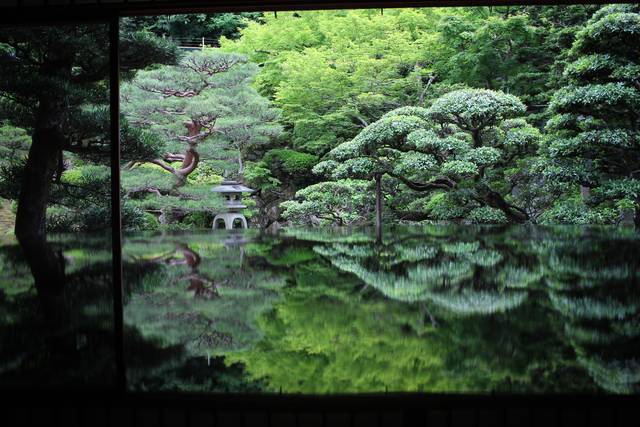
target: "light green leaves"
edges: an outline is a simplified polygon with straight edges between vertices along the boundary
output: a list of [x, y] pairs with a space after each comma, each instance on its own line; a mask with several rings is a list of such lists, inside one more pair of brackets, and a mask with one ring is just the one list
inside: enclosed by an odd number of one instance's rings
[[464, 159], [469, 162], [473, 163], [475, 165], [482, 167], [490, 166], [496, 164], [500, 159], [502, 154], [500, 150], [492, 147], [482, 147], [478, 148], [472, 149], [465, 154]]
[[444, 174], [451, 175], [455, 177], [472, 176], [478, 174], [478, 166], [470, 161], [457, 160], [453, 160], [444, 163], [441, 169]]
[[453, 124], [466, 131], [479, 130], [495, 125], [503, 120], [523, 115], [526, 108], [522, 102], [515, 96], [499, 92], [483, 89], [464, 89], [448, 93], [436, 100], [429, 109], [429, 115], [435, 122]]
[[298, 225], [349, 225], [367, 220], [367, 214], [370, 210], [371, 202], [371, 181], [345, 180], [323, 182], [309, 186], [296, 192], [296, 200], [283, 202], [280, 206], [283, 210], [282, 217]]

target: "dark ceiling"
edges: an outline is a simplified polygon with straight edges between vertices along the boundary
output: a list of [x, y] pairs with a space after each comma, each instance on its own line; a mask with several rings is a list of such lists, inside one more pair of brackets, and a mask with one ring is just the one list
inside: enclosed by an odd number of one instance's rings
[[[385, 0], [233, 0], [0, 0], [0, 24], [11, 24], [35, 22], [58, 22], [83, 20], [102, 21], [119, 16], [147, 14], [162, 14], [200, 12], [301, 10], [306, 9], [367, 8], [380, 8], [430, 6], [458, 6], [528, 4], [559, 4], [559, 0]], [[616, 1], [569, 1], [561, 3], [611, 3]]]

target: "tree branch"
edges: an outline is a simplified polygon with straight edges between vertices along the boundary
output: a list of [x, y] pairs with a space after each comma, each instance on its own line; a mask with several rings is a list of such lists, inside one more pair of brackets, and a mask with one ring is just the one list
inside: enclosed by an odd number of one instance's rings
[[155, 159], [150, 162], [153, 164], [155, 164], [161, 167], [165, 170], [173, 174], [177, 173], [176, 172], [176, 170], [171, 166], [160, 159]]

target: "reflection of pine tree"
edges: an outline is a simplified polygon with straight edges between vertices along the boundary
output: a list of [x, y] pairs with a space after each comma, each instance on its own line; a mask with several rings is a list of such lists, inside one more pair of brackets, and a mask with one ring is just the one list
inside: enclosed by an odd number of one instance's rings
[[[264, 253], [279, 254], [269, 265], [284, 265], [281, 259], [296, 260], [286, 263], [292, 279], [281, 291], [282, 298], [257, 320], [264, 337], [253, 346], [228, 355], [228, 361], [242, 362], [250, 379], [264, 380], [267, 390], [304, 393], [410, 391], [453, 392], [524, 391], [531, 392], [572, 392], [588, 390], [591, 383], [582, 372], [573, 369], [565, 357], [565, 346], [551, 330], [545, 307], [539, 304], [523, 304], [508, 311], [492, 308], [490, 304], [474, 307], [474, 315], [434, 304], [430, 294], [445, 294], [447, 290], [468, 287], [475, 293], [485, 288], [499, 295], [502, 291], [528, 294], [540, 278], [536, 260], [524, 238], [528, 231], [447, 227], [427, 227], [423, 229], [395, 229], [381, 245], [376, 246], [374, 236], [355, 230], [287, 230], [275, 245], [263, 247]], [[498, 278], [488, 286], [480, 282], [475, 286], [474, 277], [488, 281], [490, 268], [497, 272], [507, 269], [529, 273], [518, 275], [513, 290]], [[410, 278], [418, 266], [431, 272], [424, 284]], [[422, 322], [428, 305], [440, 322], [436, 327]], [[310, 245], [323, 255], [299, 261]], [[462, 267], [456, 271], [448, 271], [448, 260]]]
[[457, 314], [488, 314], [505, 311], [519, 306], [528, 295], [522, 288], [540, 279], [540, 275], [514, 260], [505, 258], [505, 248], [499, 248], [490, 240], [491, 233], [481, 233], [471, 229], [464, 235], [463, 229], [451, 227], [448, 233], [442, 233], [442, 228], [429, 227], [412, 233], [391, 233], [382, 244], [371, 241], [339, 242], [314, 246], [315, 251], [327, 257], [334, 266], [343, 271], [351, 273], [389, 298], [406, 302], [430, 302], [438, 307]]
[[640, 291], [638, 287], [640, 275], [640, 264], [636, 258], [630, 258], [630, 254], [637, 253], [639, 241], [637, 235], [608, 230], [587, 232], [581, 229], [569, 229], [560, 239], [547, 244], [543, 249], [549, 297], [552, 307], [561, 314], [565, 322], [565, 334], [575, 351], [579, 362], [589, 373], [596, 383], [607, 391], [619, 393], [637, 393], [640, 389]]
[[191, 356], [213, 356], [246, 347], [261, 336], [253, 324], [259, 313], [271, 306], [277, 295], [274, 290], [280, 287], [283, 280], [268, 271], [255, 270], [243, 259], [243, 247], [226, 245], [221, 236], [205, 235], [197, 236], [189, 235], [189, 245], [183, 244], [180, 235], [170, 237], [151, 239], [141, 242], [130, 241], [125, 246], [125, 253], [130, 260], [136, 260], [142, 270], [153, 264], [154, 270], [149, 274], [131, 278], [137, 282], [128, 284], [132, 289], [130, 300], [125, 309], [125, 320], [131, 325], [135, 325], [145, 337], [159, 339], [164, 347], [183, 345]]

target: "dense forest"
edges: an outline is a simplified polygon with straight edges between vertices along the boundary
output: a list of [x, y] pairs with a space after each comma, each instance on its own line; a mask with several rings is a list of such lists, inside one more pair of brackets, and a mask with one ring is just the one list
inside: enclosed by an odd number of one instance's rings
[[[122, 196], [124, 225], [127, 229], [210, 228], [214, 214], [224, 209], [223, 200], [209, 190], [224, 179], [237, 180], [256, 190], [245, 213], [254, 227], [301, 225], [350, 225], [411, 222], [639, 224], [640, 122], [640, 11], [636, 5], [575, 6], [435, 8], [163, 16], [122, 20]], [[106, 40], [93, 29], [3, 33], [2, 56], [2, 126], [0, 130], [0, 188], [3, 235], [11, 231], [17, 211], [16, 229], [93, 230], [109, 226], [108, 184], [108, 142]], [[31, 143], [44, 138], [39, 127], [49, 119], [61, 129], [56, 144]], [[20, 211], [20, 197], [49, 204], [45, 215]], [[68, 61], [68, 74], [38, 77], [47, 62]], [[209, 41], [203, 48], [178, 48], [187, 39]], [[39, 178], [30, 184], [22, 178], [25, 170], [38, 171]], [[46, 100], [32, 88], [43, 87]]]

